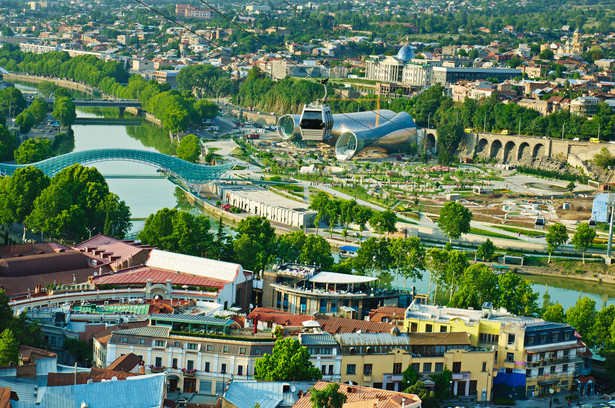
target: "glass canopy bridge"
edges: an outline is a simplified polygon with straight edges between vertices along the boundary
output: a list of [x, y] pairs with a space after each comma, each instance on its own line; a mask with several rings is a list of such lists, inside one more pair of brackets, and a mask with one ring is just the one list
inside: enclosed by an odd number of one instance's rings
[[47, 159], [39, 162], [22, 165], [0, 163], [0, 175], [12, 175], [16, 169], [33, 166], [43, 171], [47, 176], [52, 177], [63, 169], [74, 164], [86, 164], [105, 161], [129, 161], [141, 163], [157, 168], [175, 177], [192, 189], [199, 192], [205, 184], [220, 178], [234, 167], [235, 163], [231, 162], [216, 166], [196, 164], [185, 161], [176, 157], [150, 151], [131, 149], [96, 149], [69, 153]]

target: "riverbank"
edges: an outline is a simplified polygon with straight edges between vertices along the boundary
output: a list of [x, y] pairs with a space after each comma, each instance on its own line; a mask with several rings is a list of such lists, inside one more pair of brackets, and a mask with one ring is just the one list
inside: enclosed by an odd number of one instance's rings
[[[516, 269], [517, 273], [526, 275], [554, 277], [571, 280], [593, 282], [600, 284], [608, 284], [615, 285], [615, 276], [612, 274], [585, 269], [577, 268], [580, 267], [586, 267], [591, 264], [584, 265], [580, 262], [564, 261], [553, 261], [549, 267], [525, 266], [521, 266]], [[603, 264], [598, 264], [603, 266]]]
[[103, 94], [100, 90], [87, 85], [59, 78], [53, 78], [37, 76], [25, 74], [7, 73], [9, 74], [3, 74], [3, 79], [8, 82], [22, 82], [32, 84], [38, 84], [45, 81], [51, 82], [60, 87], [84, 93], [84, 94], [93, 95], [97, 92]]

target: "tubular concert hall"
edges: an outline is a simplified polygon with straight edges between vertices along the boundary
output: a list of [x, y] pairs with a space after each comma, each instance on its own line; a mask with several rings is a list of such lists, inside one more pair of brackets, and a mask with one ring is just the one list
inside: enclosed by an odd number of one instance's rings
[[[416, 137], [416, 125], [410, 115], [406, 112], [397, 113], [387, 110], [359, 112], [340, 114], [331, 114], [328, 105], [322, 105], [321, 128], [330, 132], [323, 132], [323, 137], [319, 139], [313, 138], [310, 132], [310, 137], [306, 139], [308, 133], [304, 129], [308, 121], [302, 117], [306, 115], [294, 115], [288, 114], [280, 117], [277, 124], [278, 134], [283, 140], [308, 140], [325, 142], [329, 144], [335, 144], [335, 152], [337, 160], [349, 160], [362, 152], [371, 151], [383, 151], [387, 153], [404, 153], [411, 140]], [[310, 116], [309, 125], [315, 120]], [[314, 112], [310, 110], [309, 114], [314, 116]]]

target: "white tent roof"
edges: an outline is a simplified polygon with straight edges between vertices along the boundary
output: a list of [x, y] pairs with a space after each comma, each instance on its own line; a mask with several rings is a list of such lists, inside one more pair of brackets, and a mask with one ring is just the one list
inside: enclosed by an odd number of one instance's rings
[[320, 272], [308, 280], [315, 283], [345, 284], [357, 284], [370, 282], [378, 280], [377, 278], [365, 276], [354, 275], [344, 274], [329, 272]]
[[243, 272], [242, 266], [238, 264], [181, 254], [154, 249], [150, 253], [146, 265], [150, 267], [210, 278], [230, 282], [235, 281]]

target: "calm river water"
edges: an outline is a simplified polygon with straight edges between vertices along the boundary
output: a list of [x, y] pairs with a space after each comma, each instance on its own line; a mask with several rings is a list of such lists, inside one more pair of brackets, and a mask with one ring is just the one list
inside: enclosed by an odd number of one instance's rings
[[[157, 174], [154, 168], [142, 164], [118, 161], [97, 163], [94, 164], [107, 179], [110, 189], [129, 205], [133, 219], [133, 232], [142, 230], [143, 220], [156, 211], [165, 207], [173, 208], [184, 203], [182, 195], [176, 185], [164, 178], [154, 178]], [[171, 143], [167, 132], [154, 125], [145, 122], [140, 126], [74, 125], [75, 142], [74, 151], [105, 148], [125, 148], [155, 151], [167, 154], [174, 154], [175, 149]], [[552, 301], [560, 303], [566, 309], [574, 305], [580, 296], [588, 296], [595, 300], [598, 309], [615, 303], [615, 285], [609, 285], [570, 279], [535, 276], [523, 276], [533, 282], [533, 289], [540, 294], [539, 302], [542, 306], [542, 297], [547, 289]], [[408, 280], [406, 288], [416, 287], [418, 293], [427, 293], [429, 282], [429, 274], [425, 273], [422, 280], [414, 282]], [[77, 117], [102, 117], [101, 112], [78, 110]], [[37, 91], [34, 87], [18, 84], [17, 87], [25, 91]], [[404, 283], [402, 278], [393, 284], [401, 288]]]

